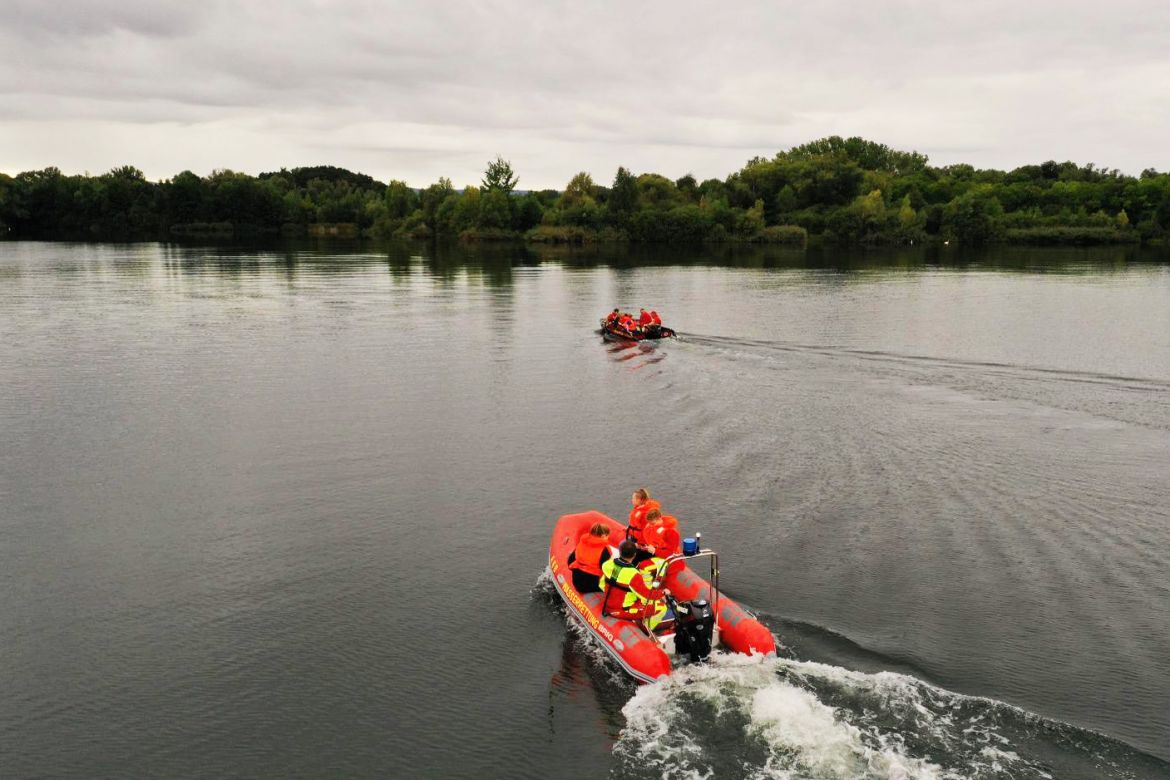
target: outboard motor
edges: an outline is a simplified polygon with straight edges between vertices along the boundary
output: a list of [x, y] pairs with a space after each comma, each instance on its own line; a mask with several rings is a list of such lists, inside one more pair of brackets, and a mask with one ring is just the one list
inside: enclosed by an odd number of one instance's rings
[[691, 661], [697, 663], [706, 661], [711, 652], [715, 616], [707, 600], [700, 599], [681, 604], [676, 604], [674, 610], [676, 614], [675, 649], [677, 654], [688, 654]]

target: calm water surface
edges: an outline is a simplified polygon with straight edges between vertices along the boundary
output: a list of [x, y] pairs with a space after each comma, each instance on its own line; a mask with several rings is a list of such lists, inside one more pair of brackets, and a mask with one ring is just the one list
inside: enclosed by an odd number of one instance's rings
[[[518, 250], [253, 249], [5, 243], [0, 256], [0, 777], [463, 777], [1170, 778], [1170, 265], [1109, 250], [948, 255], [534, 255]], [[785, 646], [778, 660], [724, 659], [654, 686], [633, 687], [569, 625], [543, 575], [551, 524], [559, 514], [593, 507], [623, 517], [631, 488], [643, 485], [722, 553], [726, 590], [761, 615]], [[684, 335], [676, 342], [627, 348], [599, 340], [596, 317], [613, 306], [653, 305]]]

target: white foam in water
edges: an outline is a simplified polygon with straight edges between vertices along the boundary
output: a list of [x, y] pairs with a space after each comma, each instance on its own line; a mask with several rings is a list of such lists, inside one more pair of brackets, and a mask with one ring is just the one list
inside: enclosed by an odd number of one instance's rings
[[[729, 772], [752, 778], [866, 778], [890, 780], [957, 780], [961, 778], [1047, 776], [1007, 748], [1007, 740], [984, 725], [971, 730], [971, 720], [957, 725], [952, 710], [971, 698], [943, 691], [913, 678], [892, 672], [866, 674], [824, 664], [777, 658], [718, 655], [708, 665], [683, 667], [668, 679], [640, 687], [623, 711], [628, 723], [614, 751], [627, 768], [651, 768], [665, 779], [722, 776]], [[854, 703], [852, 708], [831, 706], [804, 684], [820, 684]], [[911, 756], [904, 745], [910, 735], [918, 745], [929, 744], [936, 756]], [[936, 760], [947, 753], [950, 766], [941, 766]]]
[[[1018, 710], [1004, 703], [945, 691], [912, 677], [893, 672], [870, 674], [812, 661], [718, 653], [705, 665], [684, 666], [657, 683], [639, 686], [623, 710], [627, 723], [613, 751], [622, 765], [618, 775], [648, 776], [647, 771], [666, 780], [703, 780], [731, 775], [759, 780], [809, 778], [891, 780], [979, 780], [983, 778], [1052, 777], [1046, 771], [1011, 750], [1011, 741], [995, 731], [996, 712]], [[615, 683], [633, 684], [579, 622], [565, 611], [566, 620], [587, 660], [594, 666], [609, 671]], [[557, 596], [550, 572], [546, 570], [535, 583], [534, 593]], [[908, 740], [917, 747], [915, 756], [905, 747]]]
[[[821, 778], [941, 778], [941, 771], [927, 762], [904, 756], [892, 747], [871, 748], [864, 743], [861, 730], [839, 717], [838, 713], [811, 693], [778, 677], [778, 659], [740, 656], [719, 656], [706, 666], [685, 667], [667, 680], [641, 688], [623, 710], [628, 722], [617, 750], [662, 770], [662, 778], [703, 777], [715, 771], [704, 758], [707, 739], [725, 745], [738, 737], [727, 730], [739, 728], [742, 743], [758, 742], [762, 763], [741, 766], [745, 775], [762, 778], [816, 777]], [[700, 701], [715, 715], [712, 723], [693, 724], [687, 710], [694, 710]]]
[[546, 566], [538, 576], [531, 591], [534, 594], [543, 594], [556, 593], [556, 589], [553, 578], [552, 572], [550, 567]]
[[[770, 744], [781, 749], [782, 757], [794, 756], [798, 765], [818, 777], [859, 777], [868, 775], [892, 778], [937, 778], [941, 776], [939, 769], [920, 760], [911, 759], [891, 749], [873, 750], [862, 742], [860, 729], [839, 719], [834, 709], [822, 703], [810, 692], [785, 683], [775, 683], [756, 691], [752, 704], [752, 724], [762, 732]], [[773, 776], [786, 777], [790, 771], [782, 766], [771, 767]]]

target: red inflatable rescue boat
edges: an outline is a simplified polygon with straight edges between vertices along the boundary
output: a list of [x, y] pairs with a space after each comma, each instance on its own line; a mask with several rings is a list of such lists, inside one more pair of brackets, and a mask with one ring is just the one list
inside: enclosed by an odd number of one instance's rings
[[[770, 631], [740, 606], [718, 591], [718, 559], [713, 550], [699, 550], [690, 555], [680, 555], [667, 559], [661, 584], [671, 593], [673, 619], [666, 621], [653, 632], [648, 631], [642, 623], [601, 613], [603, 593], [580, 594], [574, 587], [568, 560], [578, 541], [596, 522], [604, 523], [611, 528], [610, 556], [617, 557], [616, 544], [625, 536], [625, 527], [599, 511], [563, 515], [556, 524], [551, 538], [549, 564], [554, 583], [570, 612], [627, 673], [641, 682], [651, 682], [670, 674], [673, 665], [687, 659], [702, 660], [711, 647], [742, 653], [775, 654], [775, 640]], [[711, 583], [700, 577], [690, 566], [710, 563]]]

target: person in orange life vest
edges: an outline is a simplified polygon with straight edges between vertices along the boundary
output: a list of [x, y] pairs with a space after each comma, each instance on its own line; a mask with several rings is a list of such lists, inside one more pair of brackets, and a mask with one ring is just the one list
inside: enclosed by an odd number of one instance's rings
[[650, 316], [653, 324], [661, 326], [662, 322], [661, 318], [655, 310], [650, 310]]
[[640, 309], [640, 315], [638, 319], [638, 325], [644, 328], [653, 323], [653, 319], [649, 313], [644, 309]]
[[605, 321], [607, 326], [612, 325], [618, 320], [620, 316], [620, 312], [618, 308], [615, 308], [612, 312], [608, 314]]
[[602, 567], [605, 593], [601, 609], [602, 615], [634, 620], [647, 619], [651, 630], [661, 621], [666, 611], [666, 605], [662, 601], [665, 591], [651, 586], [647, 581], [648, 574], [638, 569], [633, 560], [638, 547], [631, 539], [625, 539], [618, 547], [618, 559], [609, 561]]
[[674, 516], [662, 514], [659, 509], [653, 509], [646, 513], [646, 524], [643, 534], [646, 546], [653, 547], [653, 557], [663, 559], [681, 553], [681, 536], [678, 530], [678, 521]]
[[658, 501], [650, 498], [648, 491], [644, 488], [638, 488], [631, 496], [632, 509], [629, 516], [629, 523], [627, 528], [626, 537], [632, 539], [639, 545], [646, 544], [643, 535], [643, 531], [646, 524], [646, 516], [649, 511], [661, 508]]
[[610, 558], [609, 542], [610, 528], [605, 523], [597, 522], [579, 540], [574, 551], [568, 558], [574, 588], [581, 594], [601, 592], [600, 579], [602, 572], [601, 565]]
[[619, 326], [628, 333], [632, 334], [636, 328], [636, 324], [631, 316], [626, 313], [622, 313], [618, 321]]

